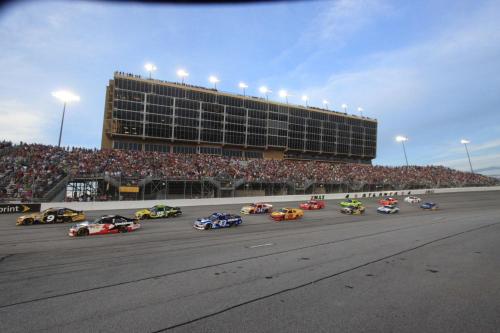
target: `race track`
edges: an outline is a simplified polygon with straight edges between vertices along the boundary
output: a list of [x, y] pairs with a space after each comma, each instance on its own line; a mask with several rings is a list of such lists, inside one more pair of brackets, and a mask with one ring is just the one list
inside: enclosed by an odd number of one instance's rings
[[[306, 212], [303, 220], [275, 223], [267, 215], [245, 216], [242, 226], [219, 230], [201, 231], [192, 228], [193, 220], [219, 210], [237, 214], [241, 206], [207, 207], [185, 207], [180, 218], [145, 221], [142, 229], [132, 233], [74, 238], [66, 236], [70, 224], [15, 226], [15, 215], [0, 215], [0, 332], [159, 332], [415, 332], [498, 332], [500, 328], [500, 192], [479, 192], [421, 196], [426, 200], [438, 201], [441, 209], [434, 212], [422, 211], [415, 205], [400, 203], [401, 214], [379, 216], [375, 199], [364, 199], [368, 212], [363, 216], [344, 216], [338, 210], [338, 201], [328, 201], [325, 210]], [[132, 216], [133, 211], [120, 211], [115, 213]], [[89, 218], [109, 212], [90, 212]]]

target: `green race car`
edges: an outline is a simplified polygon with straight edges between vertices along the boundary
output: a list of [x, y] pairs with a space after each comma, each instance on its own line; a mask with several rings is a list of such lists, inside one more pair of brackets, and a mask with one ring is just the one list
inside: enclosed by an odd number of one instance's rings
[[156, 205], [151, 208], [140, 210], [135, 213], [136, 218], [141, 219], [150, 219], [161, 218], [176, 217], [182, 214], [180, 207], [172, 207], [164, 205]]
[[357, 207], [362, 206], [362, 202], [359, 201], [355, 199], [347, 199], [347, 200], [340, 202], [340, 206], [345, 207]]

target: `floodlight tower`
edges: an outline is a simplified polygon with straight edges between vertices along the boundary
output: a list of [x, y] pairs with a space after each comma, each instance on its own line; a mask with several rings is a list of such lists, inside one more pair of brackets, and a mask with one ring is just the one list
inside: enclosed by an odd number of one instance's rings
[[209, 82], [213, 84], [214, 84], [214, 89], [217, 90], [217, 83], [221, 81], [217, 78], [218, 77], [212, 75], [212, 76], [209, 77]]
[[470, 167], [471, 171], [472, 174], [473, 172], [473, 168], [471, 162], [470, 156], [467, 145], [468, 143], [469, 145], [470, 141], [471, 140], [463, 139], [460, 141], [462, 145], [463, 143], [467, 154]]
[[64, 120], [66, 107], [67, 103], [80, 101], [80, 96], [76, 95], [69, 91], [63, 90], [58, 91], [52, 92], [52, 96], [63, 102], [63, 109], [59, 136], [58, 143], [58, 147], [60, 147]]
[[242, 82], [239, 83], [239, 88], [242, 89], [243, 93], [243, 96], [246, 96], [246, 88], [248, 88], [248, 85], [246, 83]]
[[149, 72], [149, 79], [153, 78], [152, 77], [152, 72], [156, 71], [157, 69], [157, 68], [154, 64], [150, 63], [148, 63], [144, 65], [145, 69]]
[[324, 107], [327, 109], [325, 110], [329, 110], [328, 107], [329, 103], [328, 100], [324, 99], [322, 102]]
[[283, 89], [279, 91], [279, 96], [283, 98], [285, 98], [286, 104], [288, 104], [288, 97], [290, 96], [286, 90]]
[[181, 78], [181, 83], [184, 84], [184, 79], [189, 76], [189, 74], [186, 70], [182, 69], [178, 69], [180, 70], [177, 70], [176, 75], [177, 73], [177, 76]]
[[409, 167], [406, 151], [404, 142], [408, 141], [408, 138], [404, 136], [396, 136], [396, 140], [397, 142], [401, 142], [403, 147], [404, 154], [406, 162], [407, 168]]
[[345, 103], [341, 105], [341, 107], [344, 111], [344, 113], [347, 113], [347, 106], [348, 108], [347, 103], [346, 105]]
[[305, 102], [305, 106], [308, 107], [308, 103], [309, 97], [307, 95], [303, 95], [301, 99]]
[[259, 89], [260, 92], [265, 95], [267, 102], [268, 100], [268, 94], [272, 92], [267, 86], [261, 86]]

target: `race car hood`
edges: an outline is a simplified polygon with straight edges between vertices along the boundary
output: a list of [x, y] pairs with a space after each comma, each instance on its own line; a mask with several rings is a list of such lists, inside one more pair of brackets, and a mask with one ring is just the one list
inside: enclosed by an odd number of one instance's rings
[[211, 219], [205, 218], [198, 218], [196, 221], [196, 223], [204, 224], [212, 222], [209, 220]]
[[150, 213], [149, 209], [144, 209], [136, 211], [135, 215], [140, 215]]
[[272, 215], [270, 216], [281, 216], [286, 214], [282, 212], [274, 212], [270, 214]]
[[250, 206], [243, 206], [241, 209], [241, 211], [249, 211], [254, 207]]

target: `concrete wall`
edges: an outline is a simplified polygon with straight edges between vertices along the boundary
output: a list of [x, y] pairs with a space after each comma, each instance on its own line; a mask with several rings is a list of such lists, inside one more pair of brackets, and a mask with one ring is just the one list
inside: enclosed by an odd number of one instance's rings
[[[41, 210], [52, 207], [67, 207], [72, 209], [88, 211], [97, 210], [139, 209], [140, 208], [150, 207], [157, 204], [167, 204], [171, 206], [177, 206], [181, 207], [192, 206], [219, 205], [238, 204], [246, 204], [254, 202], [279, 202], [300, 201], [309, 199], [310, 195], [265, 196], [223, 198], [189, 199], [156, 200], [138, 201], [123, 201], [101, 202], [63, 202], [59, 203], [55, 202], [46, 203], [42, 203]], [[394, 196], [405, 196], [410, 193], [416, 195], [431, 193], [445, 193], [466, 192], [489, 191], [500, 191], [500, 186], [494, 186], [490, 187], [477, 187], [455, 188], [428, 189], [420, 190], [391, 191], [373, 192], [338, 193], [334, 194], [324, 194], [326, 200], [338, 199], [343, 199], [347, 197], [353, 198], [376, 197], [387, 195]]]

